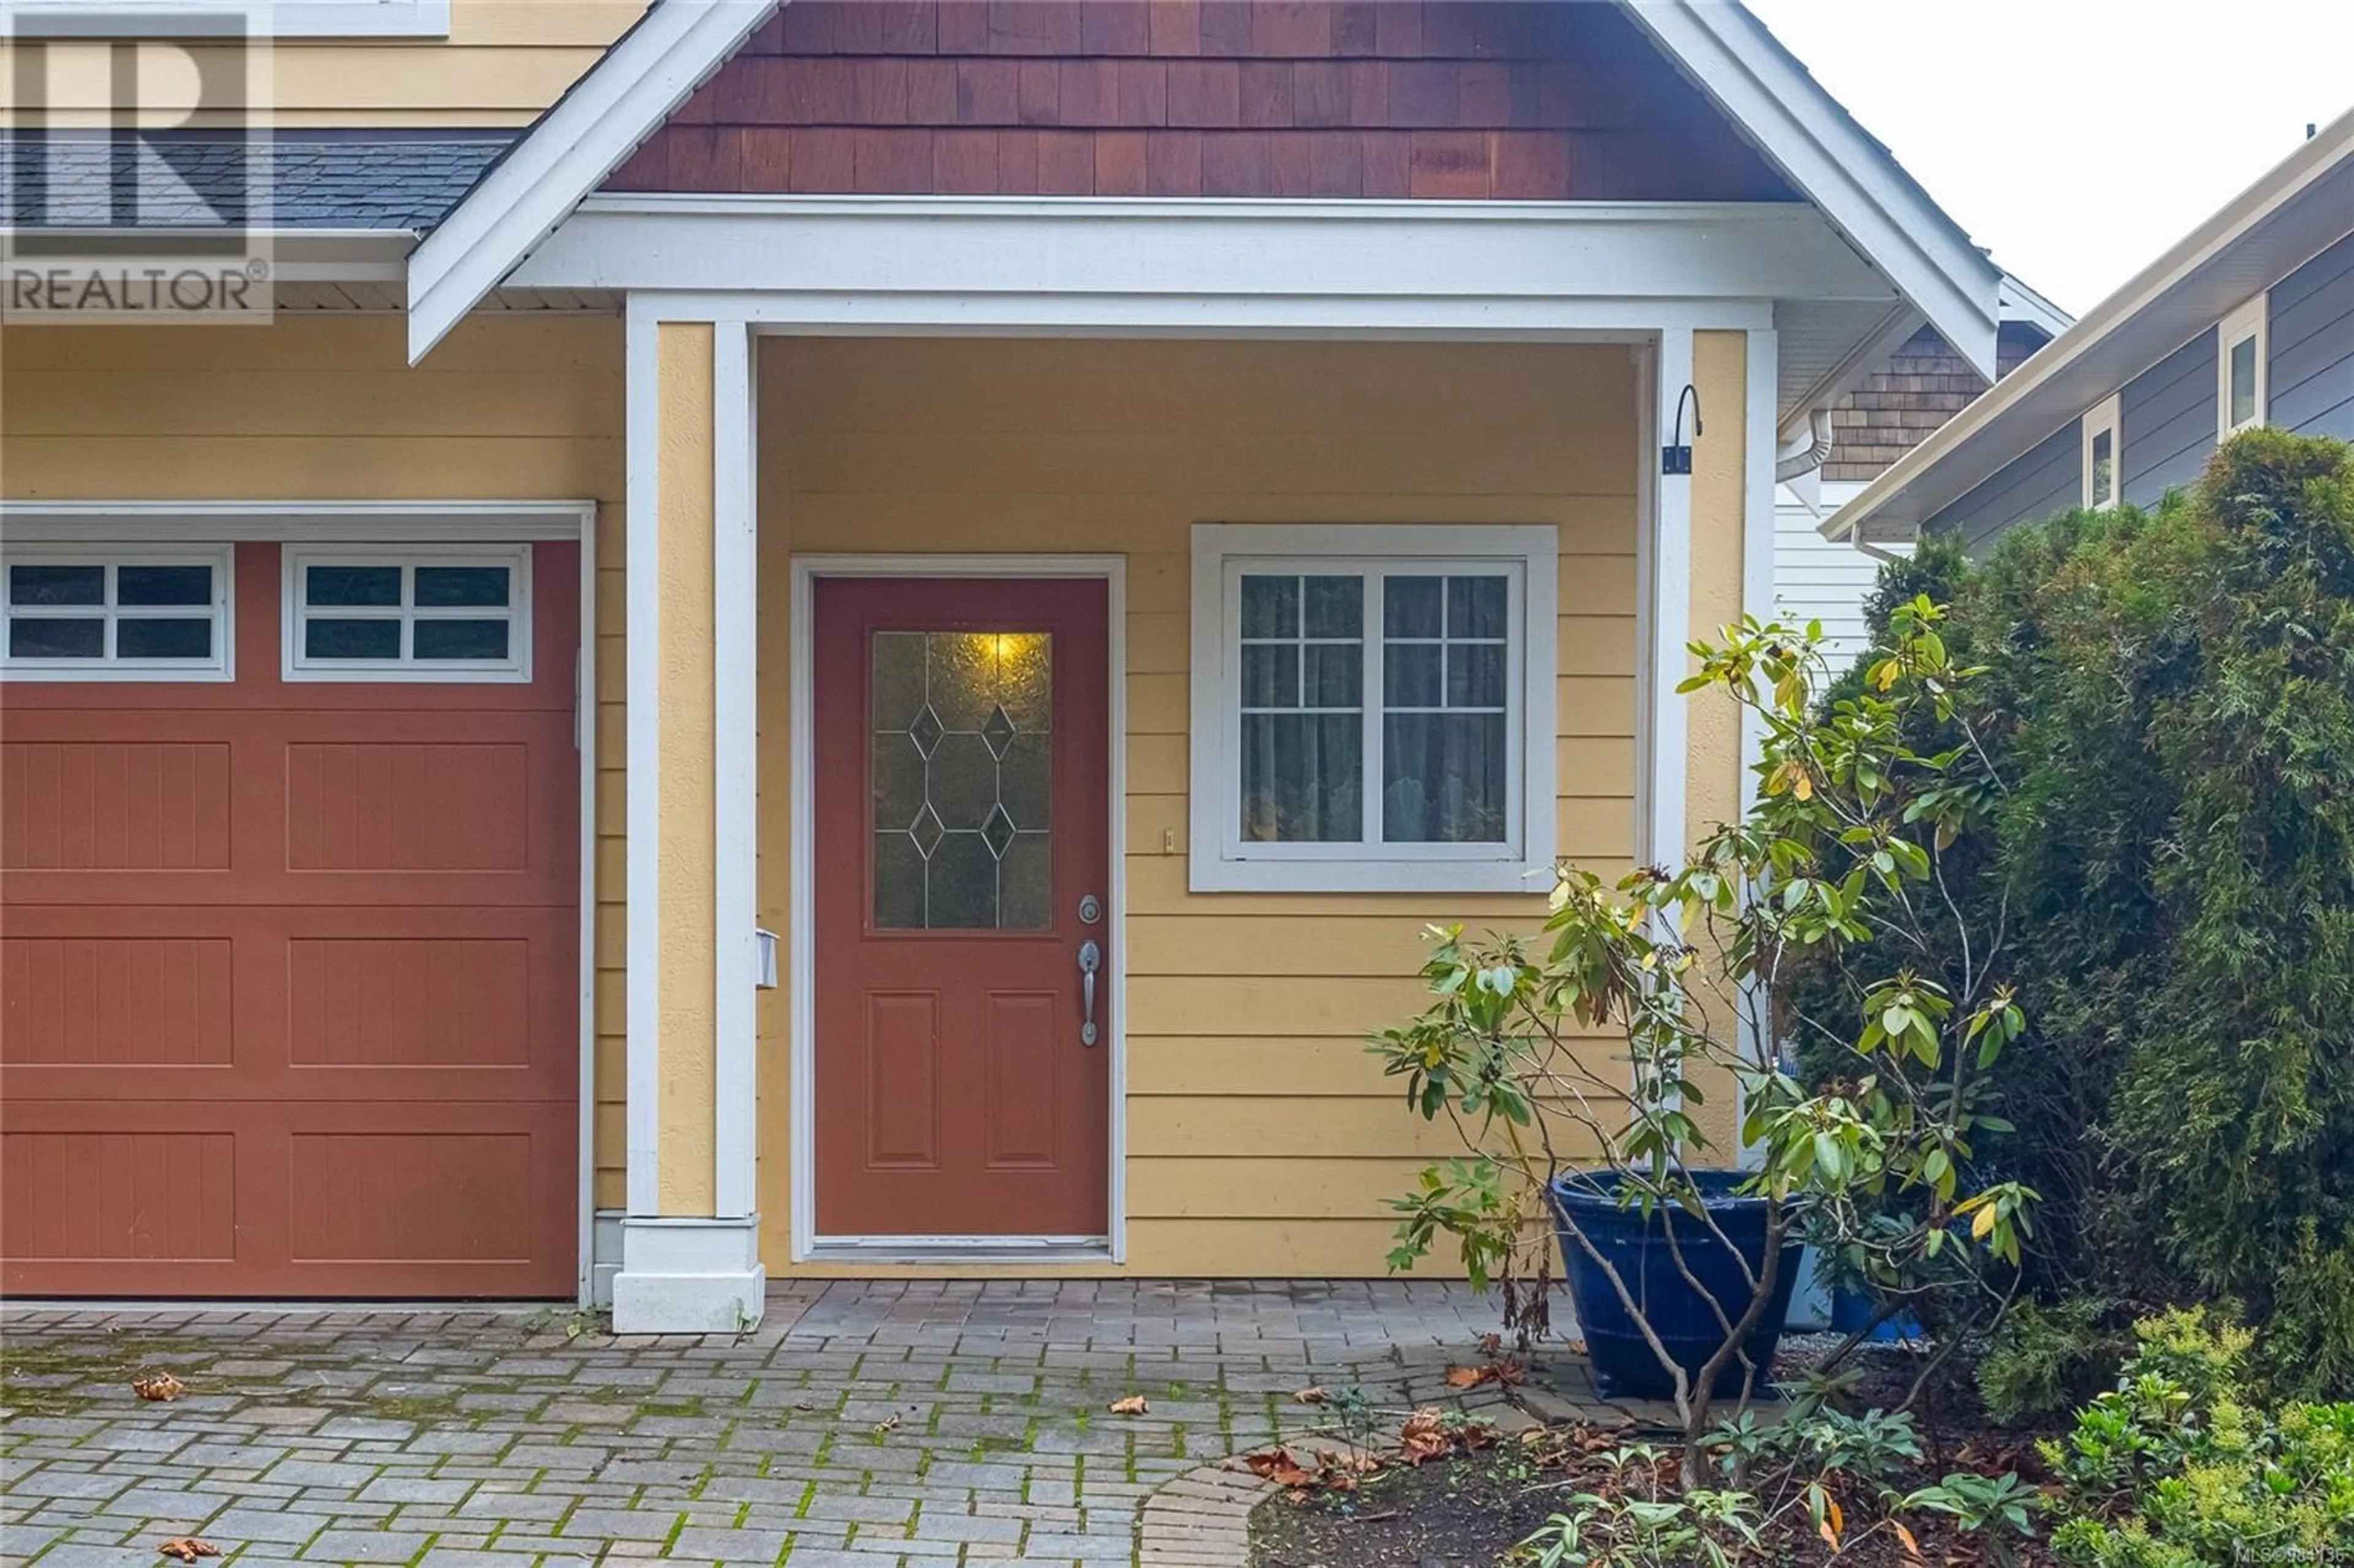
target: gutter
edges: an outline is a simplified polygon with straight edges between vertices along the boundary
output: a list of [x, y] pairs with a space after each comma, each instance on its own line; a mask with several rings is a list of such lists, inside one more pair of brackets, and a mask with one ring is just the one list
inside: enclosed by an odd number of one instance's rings
[[[2070, 378], [2085, 359], [2149, 314], [2162, 310], [2179, 291], [2197, 286], [2260, 226], [2273, 219], [2315, 186], [2354, 165], [2354, 111], [2349, 111], [2309, 139], [2218, 212], [2210, 217], [2005, 378], [1901, 459], [1819, 527], [1824, 536], [1836, 542], [1855, 540], [1872, 520], [1903, 498], [1920, 480], [1982, 436], [2000, 436], [1991, 427], [2017, 413], [2024, 418], [2045, 390]], [[2032, 431], [2038, 440], [2138, 375], [2182, 341], [2169, 334], [2160, 353], [2120, 376], [2105, 376], [2091, 397], [2072, 396], [2050, 412], [2051, 425]], [[2000, 469], [1996, 462], [1984, 471], [1964, 474], [1950, 501]], [[2258, 286], [2266, 286], [2330, 242], [2327, 241]], [[1994, 443], [2005, 461], [2018, 454], [2006, 440]], [[1908, 516], [1893, 520], [1917, 532], [1922, 518]]]

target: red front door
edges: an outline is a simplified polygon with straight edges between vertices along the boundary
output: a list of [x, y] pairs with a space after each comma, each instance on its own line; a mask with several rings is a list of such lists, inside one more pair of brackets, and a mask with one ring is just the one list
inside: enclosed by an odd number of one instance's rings
[[815, 591], [815, 1202], [820, 1237], [1103, 1236], [1108, 1231], [1109, 994], [1108, 598], [1101, 580], [820, 579]]

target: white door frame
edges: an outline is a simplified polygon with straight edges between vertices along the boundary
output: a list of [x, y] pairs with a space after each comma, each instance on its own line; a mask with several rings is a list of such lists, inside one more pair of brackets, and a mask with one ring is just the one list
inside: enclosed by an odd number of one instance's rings
[[596, 1112], [597, 723], [597, 503], [593, 501], [12, 501], [0, 504], [0, 531], [11, 545], [66, 542], [163, 544], [270, 542], [409, 545], [435, 543], [578, 542], [579, 548], [579, 620], [576, 655], [575, 735], [579, 795], [578, 998], [578, 1018], [577, 1297], [583, 1307], [591, 1300]]
[[[1126, 1256], [1125, 1165], [1126, 1044], [1126, 556], [1052, 555], [820, 555], [792, 557], [790, 630], [790, 785], [789, 969], [791, 1257], [793, 1262], [855, 1260], [867, 1264], [1007, 1261], [1030, 1265], [1125, 1263]], [[815, 1230], [814, 1011], [813, 599], [819, 577], [1099, 578], [1108, 588], [1109, 942], [1108, 980], [1108, 1235], [822, 1237]]]

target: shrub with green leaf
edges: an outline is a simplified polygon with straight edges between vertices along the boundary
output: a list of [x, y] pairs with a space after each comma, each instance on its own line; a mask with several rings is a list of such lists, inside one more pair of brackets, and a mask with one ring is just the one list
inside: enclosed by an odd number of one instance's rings
[[2015, 1426], [2061, 1414], [2113, 1383], [2129, 1347], [2129, 1337], [2109, 1326], [2113, 1304], [2099, 1298], [2072, 1297], [2048, 1306], [2032, 1301], [2018, 1303], [1999, 1327], [1977, 1368], [1978, 1390], [1989, 1415], [1999, 1424]]
[[[2078, 514], [2007, 534], [1990, 561], [1975, 569], [1935, 545], [1903, 567], [1902, 588], [1932, 577], [1954, 599], [1946, 633], [1957, 656], [1985, 668], [1973, 697], [1989, 768], [2004, 786], [1982, 826], [1946, 862], [1957, 904], [1974, 925], [2003, 930], [2031, 1034], [2007, 1056], [1995, 1090], [2016, 1131], [1981, 1140], [1981, 1166], [2043, 1193], [2030, 1280], [2047, 1302], [2086, 1292], [2150, 1307], [2182, 1300], [2240, 1301], [2261, 1333], [2253, 1370], [2289, 1393], [2354, 1391], [2354, 453], [2344, 443], [2255, 429], [2225, 444], [2197, 487], [2148, 513]], [[1920, 969], [1941, 980], [1967, 959], [1958, 922]]]
[[2190, 1309], [2137, 1323], [2140, 1350], [2127, 1364], [2120, 1386], [2083, 1409], [2066, 1439], [2041, 1444], [2044, 1458], [2061, 1482], [2062, 1520], [2052, 1541], [2061, 1561], [2088, 1568], [2197, 1568], [2259, 1562], [2329, 1562], [2328, 1553], [2354, 1549], [2354, 1403], [2263, 1405], [2249, 1400], [2243, 1379], [2253, 1335]]
[[[1504, 1284], [1508, 1327], [1541, 1329], [1555, 1238], [1605, 1278], [1669, 1378], [1683, 1431], [1686, 1490], [1702, 1486], [1700, 1446], [1722, 1372], [1744, 1407], [1769, 1371], [1750, 1360], [1750, 1333], [1774, 1300], [1786, 1243], [1807, 1239], [1894, 1292], [1949, 1297], [1957, 1315], [1989, 1320], [2000, 1312], [2030, 1232], [2034, 1193], [2019, 1183], [1969, 1175], [1975, 1139], [2008, 1126], [1982, 1102], [1981, 1088], [2025, 1022], [2003, 979], [2001, 941], [1989, 937], [1955, 976], [1925, 977], [1900, 958], [1843, 966], [1848, 982], [1818, 1010], [1781, 1006], [1785, 968], [1813, 953], [1833, 962], [1883, 932], [1918, 932], [1923, 918], [1951, 919], [1940, 876], [1944, 854], [1984, 819], [1994, 787], [1970, 743], [1917, 751], [1907, 738], [1931, 722], [1971, 730], [1961, 704], [1975, 673], [1953, 661], [1938, 630], [1943, 611], [1924, 598], [1898, 611], [1899, 635], [1865, 689], [1825, 709], [1819, 630], [1744, 620], [1719, 642], [1692, 644], [1699, 667], [1681, 689], [1740, 705], [1763, 733], [1758, 798], [1740, 821], [1717, 825], [1681, 867], [1644, 867], [1613, 885], [1579, 866], [1562, 867], [1543, 934], [1468, 938], [1459, 927], [1434, 930], [1424, 1011], [1372, 1043], [1416, 1116], [1451, 1123], [1466, 1144], [1462, 1157], [1434, 1163], [1393, 1207], [1402, 1215], [1392, 1266], [1408, 1266], [1447, 1235], [1475, 1285]], [[1723, 1245], [1701, 1175], [1736, 1166], [1741, 1151], [1712, 1144], [1700, 1116], [1704, 1096], [1738, 1089], [1741, 1144], [1755, 1157], [1740, 1187], [1763, 1208], [1763, 1266], [1738, 1257], [1737, 1287], [1714, 1295], [1669, 1238], [1675, 1268], [1713, 1316], [1723, 1340], [1697, 1371], [1678, 1363], [1629, 1282], [1573, 1213], [1548, 1213], [1553, 1181], [1583, 1168], [1606, 1168], [1623, 1206], [1674, 1215]], [[1777, 1035], [1777, 1020], [1844, 1053], [1839, 1080], [1808, 1087], [1786, 1070]]]

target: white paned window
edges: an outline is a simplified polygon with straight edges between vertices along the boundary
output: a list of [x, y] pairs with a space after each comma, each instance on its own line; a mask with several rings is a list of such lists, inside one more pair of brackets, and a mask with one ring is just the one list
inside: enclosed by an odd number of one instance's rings
[[2259, 294], [2229, 315], [2219, 326], [2218, 413], [2219, 440], [2266, 419], [2266, 377], [2268, 294]]
[[2122, 448], [2119, 397], [2113, 395], [2083, 417], [2083, 505], [2090, 510], [2105, 510], [2117, 504], [2121, 482]]
[[529, 546], [439, 546], [411, 550], [355, 546], [317, 546], [289, 545], [284, 549], [284, 676], [288, 681], [528, 682], [530, 677]]
[[98, 548], [54, 545], [0, 554], [0, 595], [5, 595], [5, 641], [0, 662], [11, 679], [116, 680], [224, 680], [232, 677], [233, 547], [111, 546]]
[[1204, 525], [1194, 530], [1191, 884], [1199, 890], [1545, 891], [1553, 861], [1556, 531], [1550, 527]]

